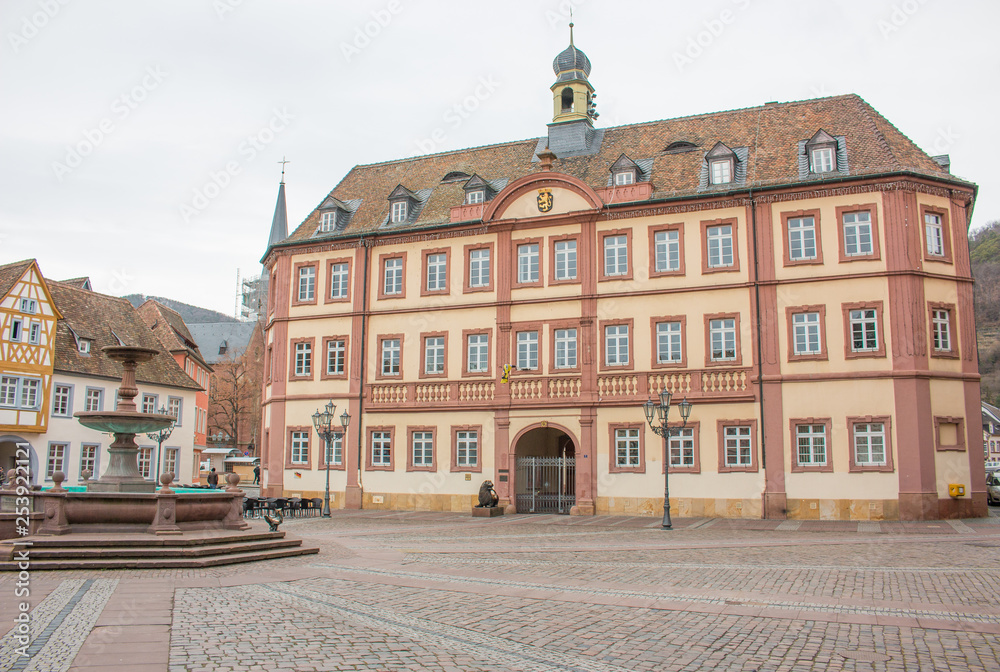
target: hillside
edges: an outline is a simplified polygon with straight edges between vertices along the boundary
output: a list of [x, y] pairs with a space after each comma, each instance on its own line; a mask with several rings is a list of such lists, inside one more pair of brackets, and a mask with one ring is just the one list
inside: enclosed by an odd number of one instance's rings
[[235, 318], [213, 310], [198, 307], [163, 297], [147, 296], [140, 294], [132, 294], [121, 297], [129, 301], [133, 306], [138, 307], [148, 299], [152, 299], [178, 312], [187, 324], [229, 322], [238, 322]]
[[970, 235], [969, 242], [973, 276], [975, 280], [974, 288], [977, 340], [981, 378], [981, 399], [995, 405], [1000, 403], [1000, 326], [1000, 220], [991, 222]]

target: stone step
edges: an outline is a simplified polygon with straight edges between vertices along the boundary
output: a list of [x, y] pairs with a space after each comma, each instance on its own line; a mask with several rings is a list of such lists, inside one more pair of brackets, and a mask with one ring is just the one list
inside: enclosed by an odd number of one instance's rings
[[[285, 535], [284, 531], [251, 533], [238, 531], [230, 532], [221, 531], [217, 532], [203, 533], [192, 532], [181, 535], [164, 535], [160, 536], [140, 533], [120, 534], [78, 533], [66, 535], [34, 535], [20, 539], [21, 543], [30, 541], [33, 549], [52, 547], [58, 548], [77, 547], [109, 547], [109, 539], [113, 539], [113, 545], [117, 547], [181, 547], [211, 545], [226, 543], [283, 539]], [[2, 545], [10, 544], [15, 540], [6, 540]]]
[[245, 541], [189, 546], [164, 546], [160, 545], [124, 547], [106, 543], [102, 546], [66, 546], [62, 547], [50, 546], [33, 546], [30, 550], [31, 560], [64, 559], [166, 557], [205, 557], [222, 553], [233, 553], [301, 546], [301, 539], [280, 539]]
[[[87, 569], [91, 570], [112, 569], [148, 569], [201, 568], [313, 554], [319, 553], [318, 547], [295, 546], [293, 547], [268, 549], [233, 553], [223, 553], [202, 557], [111, 558], [103, 557], [90, 559], [74, 558], [30, 560], [30, 570]], [[0, 562], [0, 571], [18, 571], [17, 562]]]

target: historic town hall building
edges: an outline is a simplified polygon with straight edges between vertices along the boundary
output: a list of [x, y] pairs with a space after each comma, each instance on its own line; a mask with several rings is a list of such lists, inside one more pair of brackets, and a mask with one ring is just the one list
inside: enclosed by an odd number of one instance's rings
[[[675, 515], [862, 520], [986, 515], [979, 419], [979, 391], [967, 229], [977, 187], [950, 174], [946, 157], [929, 157], [857, 95], [845, 95], [610, 128], [595, 127], [591, 63], [572, 43], [555, 59], [554, 114], [545, 137], [355, 167], [296, 229], [286, 236], [282, 190], [264, 266], [269, 273], [262, 441], [267, 492], [321, 496], [330, 460], [333, 507], [468, 510], [483, 480], [493, 480], [502, 503], [523, 510], [658, 515], [663, 503], [664, 442], [648, 427], [641, 404], [665, 388], [694, 404], [689, 423], [669, 441], [671, 505]], [[345, 435], [336, 435], [327, 455], [311, 417], [330, 400], [351, 417]]]

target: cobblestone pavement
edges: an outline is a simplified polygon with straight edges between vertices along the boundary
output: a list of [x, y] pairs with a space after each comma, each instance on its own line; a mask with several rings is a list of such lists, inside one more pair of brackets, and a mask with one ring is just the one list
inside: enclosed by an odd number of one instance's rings
[[[322, 547], [319, 555], [197, 570], [32, 571], [29, 597], [17, 597], [19, 577], [0, 574], [0, 659], [0, 671], [175, 672], [377, 670], [494, 671], [794, 670], [1000, 670], [1000, 519], [907, 523], [681, 520], [668, 533], [650, 518], [529, 516], [476, 519], [454, 513], [339, 512], [330, 519], [288, 519], [281, 529]], [[21, 601], [30, 608], [26, 640], [17, 640]]]

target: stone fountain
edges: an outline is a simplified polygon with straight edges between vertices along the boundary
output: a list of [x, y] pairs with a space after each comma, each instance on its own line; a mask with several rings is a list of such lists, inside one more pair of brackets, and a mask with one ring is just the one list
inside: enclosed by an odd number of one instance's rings
[[172, 416], [139, 412], [134, 401], [139, 392], [136, 384], [135, 373], [138, 364], [148, 361], [158, 354], [158, 350], [129, 346], [108, 346], [101, 349], [107, 358], [122, 363], [123, 373], [115, 411], [78, 412], [74, 415], [83, 426], [103, 432], [114, 434], [115, 440], [109, 447], [109, 464], [104, 474], [97, 481], [87, 481], [87, 492], [152, 493], [156, 491], [156, 483], [145, 479], [138, 470], [138, 447], [135, 441], [135, 434], [158, 431], [170, 425], [175, 420]]
[[[138, 412], [134, 399], [138, 394], [135, 375], [137, 366], [159, 354], [157, 350], [130, 346], [109, 346], [101, 349], [107, 357], [122, 364], [123, 373], [116, 410], [108, 412], [81, 412], [74, 415], [87, 428], [114, 434], [108, 468], [97, 481], [87, 480], [87, 492], [70, 492], [61, 486], [66, 476], [61, 472], [53, 473], [54, 486], [50, 490], [25, 492], [6, 490], [0, 498], [0, 509], [6, 508], [6, 502], [18, 502], [31, 495], [31, 535], [18, 540], [0, 541], [0, 570], [16, 568], [15, 554], [26, 545], [32, 548], [31, 567], [38, 569], [154, 567], [198, 567], [314, 553], [319, 549], [302, 546], [300, 539], [285, 539], [285, 532], [253, 532], [243, 516], [243, 491], [238, 488], [239, 475], [227, 473], [227, 489], [193, 493], [179, 493], [170, 488], [175, 474], [160, 475], [161, 488], [143, 478], [138, 469], [138, 451], [135, 434], [161, 430], [174, 420], [173, 416]], [[71, 540], [59, 541], [64, 535], [73, 535]], [[0, 511], [0, 519], [11, 514]]]

